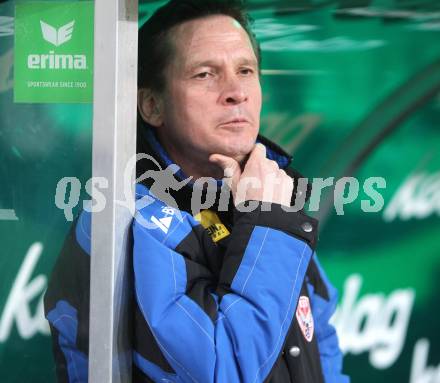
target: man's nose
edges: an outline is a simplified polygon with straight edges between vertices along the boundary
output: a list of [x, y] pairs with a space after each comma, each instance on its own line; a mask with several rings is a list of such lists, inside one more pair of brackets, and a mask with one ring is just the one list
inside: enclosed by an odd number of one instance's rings
[[224, 105], [235, 105], [240, 104], [247, 101], [248, 97], [246, 92], [238, 76], [234, 75], [235, 76], [230, 76], [224, 81], [223, 88], [221, 96], [221, 103]]

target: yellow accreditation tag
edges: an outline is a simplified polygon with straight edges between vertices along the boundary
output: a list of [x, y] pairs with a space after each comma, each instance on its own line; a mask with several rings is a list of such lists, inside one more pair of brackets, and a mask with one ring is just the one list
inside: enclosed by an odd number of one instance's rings
[[195, 216], [194, 218], [201, 223], [201, 224], [208, 232], [214, 242], [217, 242], [226, 237], [231, 234], [230, 233], [224, 224], [223, 225], [215, 211], [208, 210], [204, 210]]

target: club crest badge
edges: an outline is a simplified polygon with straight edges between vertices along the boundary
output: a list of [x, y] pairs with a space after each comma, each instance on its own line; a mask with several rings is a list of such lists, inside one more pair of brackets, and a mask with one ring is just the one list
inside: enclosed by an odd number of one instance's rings
[[297, 308], [296, 313], [296, 317], [301, 330], [305, 338], [308, 342], [312, 342], [314, 331], [314, 322], [310, 305], [309, 298], [305, 296], [301, 296], [299, 299]]

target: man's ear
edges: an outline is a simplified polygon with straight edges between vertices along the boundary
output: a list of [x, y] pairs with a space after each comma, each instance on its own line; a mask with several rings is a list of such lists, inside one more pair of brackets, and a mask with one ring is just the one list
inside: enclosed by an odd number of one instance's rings
[[159, 97], [154, 92], [149, 89], [145, 88], [138, 89], [138, 106], [139, 112], [144, 121], [151, 125], [155, 127], [160, 127], [163, 123], [163, 116], [162, 109], [163, 111], [162, 103]]

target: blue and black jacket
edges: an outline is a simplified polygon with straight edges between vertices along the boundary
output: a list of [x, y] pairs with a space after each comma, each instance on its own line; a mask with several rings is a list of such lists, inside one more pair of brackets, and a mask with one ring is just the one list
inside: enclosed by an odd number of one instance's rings
[[[260, 382], [283, 383], [344, 383], [350, 381], [341, 373], [342, 359], [335, 330], [328, 322], [336, 307], [336, 293], [320, 267], [315, 252], [317, 237], [317, 221], [302, 212], [287, 212], [275, 203], [268, 212], [260, 207], [251, 212], [239, 212], [231, 202], [226, 212], [219, 209], [217, 204], [195, 216], [191, 214], [191, 184], [177, 191], [169, 191], [179, 206], [178, 212], [157, 198], [137, 209], [133, 225], [134, 312], [133, 317], [133, 382], [256, 383]], [[83, 212], [73, 226], [54, 269], [45, 298], [46, 315], [51, 327], [58, 382], [87, 382], [88, 352], [90, 247], [91, 215]], [[151, 131], [145, 131], [137, 151], [150, 154], [165, 168], [171, 161]], [[276, 161], [296, 180], [300, 175], [288, 167], [291, 158], [274, 144], [260, 136], [267, 149], [268, 157]], [[137, 199], [151, 196], [152, 180], [137, 185]], [[147, 160], [136, 169], [140, 175], [153, 165]], [[291, 198], [295, 200], [296, 188]]]

